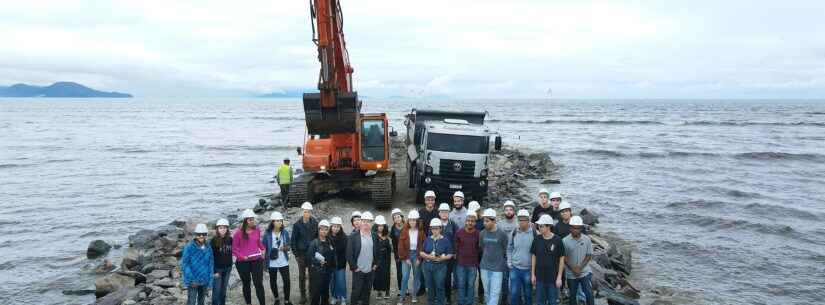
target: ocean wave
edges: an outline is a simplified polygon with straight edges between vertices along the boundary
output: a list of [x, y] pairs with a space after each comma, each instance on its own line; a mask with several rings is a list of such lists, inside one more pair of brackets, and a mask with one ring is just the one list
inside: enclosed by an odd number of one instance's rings
[[36, 166], [36, 164], [17, 164], [10, 163], [6, 164], [0, 164], [0, 169], [4, 169], [19, 168]]
[[238, 163], [228, 162], [225, 162], [221, 163], [213, 163], [203, 164], [199, 166], [202, 167], [206, 168], [219, 167], [227, 167], [231, 168], [236, 167], [258, 167], [271, 166], [271, 164], [265, 163]]
[[679, 222], [692, 224], [700, 227], [718, 230], [740, 230], [749, 231], [757, 233], [804, 239], [793, 227], [787, 225], [777, 224], [768, 224], [760, 223], [739, 219], [732, 219], [688, 213], [682, 214], [673, 214], [665, 217], [671, 218]]
[[814, 115], [825, 115], [825, 111], [814, 111], [810, 112], [805, 112], [805, 114]]
[[[681, 211], [704, 210], [711, 210], [729, 212], [743, 213], [760, 217], [768, 216], [775, 219], [801, 219], [817, 221], [821, 219], [821, 216], [814, 213], [786, 206], [779, 206], [757, 203], [751, 203], [744, 205], [737, 204], [730, 202], [707, 200], [691, 200], [689, 201], [677, 201], [666, 204], [667, 208]], [[719, 188], [718, 191], [725, 191], [728, 195], [733, 197], [742, 196], [745, 198], [762, 197], [760, 194], [756, 194], [744, 192], [747, 195], [737, 195], [734, 193], [742, 191]]]
[[825, 123], [819, 122], [746, 122], [724, 121], [706, 121], [685, 121], [682, 125], [709, 126], [808, 126], [825, 127]]
[[492, 119], [487, 120], [487, 122], [510, 123], [539, 124], [572, 124], [595, 125], [663, 125], [664, 123], [656, 121], [644, 120], [544, 120], [542, 121], [526, 120]]
[[626, 155], [623, 153], [611, 150], [597, 149], [589, 149], [585, 150], [581, 150], [572, 152], [574, 153], [592, 155], [598, 156], [615, 157], [622, 157]]
[[740, 159], [767, 160], [793, 160], [816, 161], [821, 161], [825, 160], [825, 155], [808, 153], [797, 154], [793, 153], [775, 152], [749, 152], [736, 154], [733, 156]]
[[293, 149], [297, 148], [295, 146], [273, 145], [199, 145], [198, 148], [202, 150], [213, 151], [269, 151], [274, 150]]

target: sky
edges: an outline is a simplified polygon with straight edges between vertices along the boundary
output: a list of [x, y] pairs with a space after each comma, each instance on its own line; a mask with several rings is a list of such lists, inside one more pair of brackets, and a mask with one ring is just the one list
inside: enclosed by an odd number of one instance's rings
[[[341, 0], [344, 16], [344, 30], [354, 74], [355, 88], [362, 97], [544, 98], [825, 98], [825, 1], [585, 1]], [[18, 1], [0, 0], [0, 85], [19, 83], [47, 85], [56, 81], [75, 81], [100, 90], [128, 92], [141, 97], [224, 97], [316, 88], [319, 67], [311, 30], [308, 0], [228, 1]]]

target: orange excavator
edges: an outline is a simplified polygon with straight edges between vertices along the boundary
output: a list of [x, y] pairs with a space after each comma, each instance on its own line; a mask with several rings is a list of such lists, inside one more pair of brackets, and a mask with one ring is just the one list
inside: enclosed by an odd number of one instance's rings
[[297, 151], [302, 157], [304, 172], [294, 179], [288, 194], [288, 204], [295, 207], [306, 201], [315, 202], [324, 195], [346, 190], [369, 194], [376, 207], [391, 207], [396, 184], [395, 173], [390, 167], [390, 136], [396, 136], [394, 131], [390, 132], [386, 113], [361, 113], [361, 102], [353, 88], [352, 77], [353, 69], [350, 64], [343, 31], [343, 19], [339, 0], [310, 0], [313, 40], [316, 45], [321, 66], [318, 82], [319, 93], [303, 93], [306, 127], [305, 145]]

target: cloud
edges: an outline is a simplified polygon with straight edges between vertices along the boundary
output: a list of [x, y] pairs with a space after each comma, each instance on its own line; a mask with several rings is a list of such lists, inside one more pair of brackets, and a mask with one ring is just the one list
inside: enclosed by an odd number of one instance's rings
[[[396, 1], [361, 0], [343, 1], [344, 27], [357, 89], [366, 96], [543, 97], [551, 87], [555, 97], [599, 97], [610, 98], [655, 97], [823, 97], [825, 75], [825, 35], [819, 30], [825, 2], [815, 1], [752, 4], [746, 1], [673, 1], [652, 3], [631, 1], [446, 1], [424, 0], [400, 6]], [[315, 88], [319, 67], [309, 22], [309, 9], [307, 1], [255, 1], [236, 3], [224, 1], [35, 1], [6, 3], [0, 13], [0, 32], [5, 42], [0, 51], [0, 84], [23, 82], [45, 84], [60, 80], [76, 80], [104, 90], [128, 91], [143, 96], [196, 96], [241, 95], [297, 88]]]

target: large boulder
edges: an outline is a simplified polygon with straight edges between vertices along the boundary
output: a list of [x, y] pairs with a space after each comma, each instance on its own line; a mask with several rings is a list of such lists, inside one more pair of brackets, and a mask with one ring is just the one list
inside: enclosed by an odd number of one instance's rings
[[154, 240], [158, 237], [157, 232], [153, 231], [154, 230], [143, 229], [134, 234], [128, 237], [129, 243], [131, 247], [136, 248], [144, 249], [151, 248], [153, 245]]
[[130, 288], [123, 287], [115, 291], [97, 299], [94, 303], [94, 305], [121, 305], [126, 299], [129, 293]]
[[89, 245], [87, 249], [87, 258], [96, 258], [106, 254], [110, 251], [111, 247], [112, 246], [104, 241], [100, 240], [93, 240]]
[[129, 276], [117, 273], [113, 273], [100, 277], [95, 280], [95, 295], [99, 298], [121, 289], [122, 288], [131, 288], [135, 286], [135, 279]]
[[128, 248], [124, 253], [122, 258], [121, 265], [122, 268], [128, 270], [134, 270], [138, 269], [142, 263], [142, 258], [139, 251], [135, 248]]

